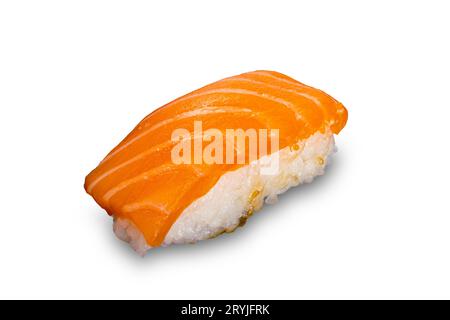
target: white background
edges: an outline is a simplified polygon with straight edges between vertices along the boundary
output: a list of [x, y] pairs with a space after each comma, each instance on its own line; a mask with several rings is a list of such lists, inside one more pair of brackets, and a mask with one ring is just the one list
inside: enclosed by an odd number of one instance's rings
[[[0, 128], [1, 138], [0, 195], [0, 298], [358, 298], [450, 298], [449, 122], [450, 26], [448, 1], [87, 1], [0, 1]], [[158, 106], [213, 80], [256, 69], [273, 69], [322, 89], [339, 99], [349, 110], [349, 123], [336, 140], [339, 150], [326, 175], [284, 194], [277, 205], [266, 207], [235, 233], [198, 244], [158, 249], [141, 258], [111, 233], [112, 221], [83, 190], [84, 176], [146, 115]]]

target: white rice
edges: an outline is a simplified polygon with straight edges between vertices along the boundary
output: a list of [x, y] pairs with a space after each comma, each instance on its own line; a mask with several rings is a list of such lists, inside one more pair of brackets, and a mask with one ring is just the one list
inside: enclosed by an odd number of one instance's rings
[[[265, 202], [271, 204], [277, 202], [277, 196], [292, 187], [304, 183], [309, 183], [317, 176], [322, 175], [330, 156], [334, 151], [334, 140], [332, 132], [317, 133], [305, 140], [297, 143], [299, 148], [287, 147], [268, 157], [270, 162], [279, 155], [279, 167], [278, 174], [272, 175], [265, 175], [260, 173], [260, 161], [256, 161], [248, 165], [227, 173], [223, 175], [209, 192], [189, 205], [173, 225], [163, 241], [163, 247], [173, 244], [192, 243], [214, 237], [224, 232], [230, 232], [240, 225], [255, 211], [259, 210]], [[117, 237], [129, 243], [139, 254], [143, 255], [151, 248], [146, 242], [142, 234], [131, 222], [120, 218], [114, 220], [114, 231]]]

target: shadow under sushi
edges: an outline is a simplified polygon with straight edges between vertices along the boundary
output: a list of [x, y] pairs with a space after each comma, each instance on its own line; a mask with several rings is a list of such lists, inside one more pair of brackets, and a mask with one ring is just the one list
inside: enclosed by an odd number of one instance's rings
[[[225, 233], [213, 239], [198, 242], [194, 244], [183, 244], [151, 249], [144, 258], [140, 257], [128, 244], [120, 240], [113, 234], [111, 224], [100, 222], [104, 228], [105, 236], [110, 237], [112, 246], [126, 256], [142, 265], [142, 261], [147, 261], [144, 263], [155, 264], [156, 260], [160, 261], [162, 257], [169, 257], [177, 259], [182, 258], [194, 258], [195, 255], [204, 256], [206, 250], [217, 252], [222, 248], [238, 248], [242, 249], [242, 244], [250, 237], [254, 236], [252, 233], [253, 228], [259, 228], [262, 223], [270, 223], [271, 219], [279, 219], [284, 215], [288, 214], [285, 209], [294, 205], [301, 211], [302, 201], [303, 197], [313, 198], [316, 192], [322, 193], [326, 185], [332, 183], [339, 173], [339, 169], [341, 166], [341, 158], [342, 154], [337, 153], [332, 157], [330, 162], [327, 166], [325, 174], [315, 178], [313, 182], [292, 188], [279, 196], [279, 201], [274, 205], [266, 205], [252, 216], [243, 227], [238, 227], [233, 233]], [[269, 211], [268, 215], [265, 211]]]
[[[283, 215], [283, 208], [294, 205], [301, 209], [302, 202], [301, 197], [312, 197], [317, 192], [324, 192], [323, 187], [336, 179], [340, 165], [340, 158], [339, 154], [335, 154], [332, 158], [326, 169], [326, 173], [322, 176], [316, 177], [312, 183], [301, 185], [290, 189], [279, 196], [279, 201], [274, 205], [266, 205], [259, 211], [254, 214], [247, 222], [244, 227], [240, 227], [231, 233], [225, 233], [213, 239], [198, 242], [194, 244], [183, 244], [151, 249], [144, 258], [149, 263], [154, 263], [154, 260], [158, 260], [162, 257], [175, 256], [184, 258], [188, 257], [193, 259], [193, 255], [200, 254], [205, 254], [205, 250], [212, 250], [216, 251], [223, 247], [228, 247], [241, 248], [247, 237], [252, 237], [252, 228], [258, 228], [261, 223], [268, 223], [272, 219], [280, 219], [280, 214]], [[128, 251], [127, 255], [131, 253], [136, 257], [140, 258], [126, 243], [122, 243], [121, 249]], [[277, 210], [277, 214], [273, 214], [275, 210]], [[271, 211], [267, 215], [266, 211]]]

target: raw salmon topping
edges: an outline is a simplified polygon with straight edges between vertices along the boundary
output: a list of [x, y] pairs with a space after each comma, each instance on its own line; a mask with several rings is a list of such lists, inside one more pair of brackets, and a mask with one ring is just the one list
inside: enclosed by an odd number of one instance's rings
[[[322, 91], [305, 85], [280, 73], [269, 71], [255, 71], [224, 79], [201, 88], [177, 99], [156, 110], [146, 117], [126, 136], [86, 178], [85, 189], [111, 215], [131, 221], [143, 234], [148, 244], [153, 247], [160, 245], [173, 224], [179, 216], [192, 202], [206, 194], [215, 184], [222, 175], [249, 163], [252, 160], [246, 144], [244, 161], [234, 161], [218, 163], [208, 163], [195, 161], [193, 154], [191, 162], [173, 163], [173, 150], [179, 141], [173, 139], [174, 131], [181, 129], [188, 133], [188, 138], [183, 140], [190, 146], [203, 146], [208, 139], [205, 135], [211, 128], [222, 133], [224, 138], [229, 129], [255, 130], [259, 132], [271, 132], [277, 130], [278, 148], [298, 148], [297, 142], [306, 139], [315, 133], [329, 130], [337, 134], [344, 127], [347, 120], [347, 112], [343, 105]], [[196, 131], [195, 123], [201, 123], [202, 131]], [[226, 138], [221, 143], [226, 150]], [[238, 149], [232, 159], [238, 159]], [[268, 149], [267, 154], [277, 151]], [[216, 159], [221, 157], [214, 153]]]

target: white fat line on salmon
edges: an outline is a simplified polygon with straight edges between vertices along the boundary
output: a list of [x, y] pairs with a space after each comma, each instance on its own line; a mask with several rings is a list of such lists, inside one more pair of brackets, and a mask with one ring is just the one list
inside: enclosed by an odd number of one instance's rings
[[[259, 97], [260, 98], [280, 104], [292, 111], [297, 119], [301, 119], [301, 116], [295, 108], [294, 104], [284, 99], [267, 94], [261, 93], [254, 91], [245, 89], [233, 88], [219, 88], [217, 89], [212, 89], [208, 91], [187, 95], [175, 100], [167, 105], [165, 106], [172, 106], [177, 104], [183, 102], [208, 95], [219, 93], [225, 93], [246, 95]], [[141, 120], [144, 121], [151, 116], [155, 114], [153, 113]], [[154, 111], [157, 112], [158, 110]]]
[[210, 106], [197, 110], [184, 112], [177, 115], [171, 119], [164, 120], [152, 126], [139, 134], [125, 143], [121, 146], [114, 150], [108, 155], [103, 159], [102, 163], [108, 160], [131, 144], [156, 130], [157, 129], [174, 122], [181, 120], [185, 120], [201, 115], [206, 115], [218, 113], [224, 113], [222, 114], [233, 113], [249, 113], [253, 110], [248, 108], [243, 108], [231, 106], [222, 106], [218, 107]]
[[[142, 152], [130, 159], [122, 163], [118, 164], [114, 167], [108, 170], [99, 176], [87, 186], [87, 192], [90, 193], [93, 191], [94, 187], [104, 179], [121, 169], [125, 168], [135, 162], [139, 160], [149, 156], [164, 149], [169, 146], [175, 143], [173, 140], [169, 140], [152, 147], [146, 151]], [[205, 138], [201, 135], [197, 136], [196, 135], [188, 137], [193, 140]]]
[[[166, 215], [166, 217], [169, 217], [171, 213], [170, 209], [167, 208], [168, 204], [166, 203], [162, 204], [158, 204], [153, 201], [149, 200], [142, 201], [131, 203], [124, 206], [122, 208], [125, 213], [130, 213], [141, 210], [155, 210]], [[197, 182], [194, 179], [193, 181], [184, 185], [184, 191], [180, 192], [179, 195], [183, 195], [186, 194], [191, 186], [192, 186]], [[194, 167], [192, 169], [198, 177], [204, 176], [203, 172], [202, 172]], [[171, 204], [176, 206], [177, 202]], [[178, 198], [181, 199], [182, 197]]]
[[256, 71], [249, 74], [252, 74], [266, 76], [280, 81], [286, 83], [298, 86], [304, 88], [312, 88], [312, 87], [296, 81], [295, 80], [291, 80], [279, 77], [273, 74], [266, 71]]
[[226, 81], [240, 81], [257, 84], [263, 85], [269, 88], [276, 89], [282, 92], [288, 92], [307, 99], [311, 101], [315, 104], [320, 107], [322, 107], [322, 104], [319, 99], [308, 94], [300, 92], [294, 89], [289, 89], [281, 87], [277, 85], [270, 84], [263, 81], [260, 81], [249, 78], [240, 77], [236, 77], [234, 78], [230, 78], [223, 80]]
[[108, 170], [99, 176], [93, 181], [88, 185], [87, 190], [90, 194], [94, 188], [97, 184], [110, 175], [119, 170], [126, 167], [131, 164], [147, 156], [160, 151], [166, 147], [174, 143], [171, 141], [167, 141], [165, 142], [157, 145], [139, 154], [132, 158], [117, 165], [109, 170]]
[[167, 216], [169, 216], [171, 212], [161, 205], [155, 203], [151, 201], [144, 201], [146, 202], [141, 202], [128, 204], [122, 207], [122, 209], [125, 213], [129, 213], [146, 208], [144, 209], [151, 209], [162, 212], [163, 213]]
[[292, 105], [292, 103], [288, 101], [281, 98], [266, 94], [264, 94], [254, 91], [245, 89], [233, 88], [216, 88], [218, 89], [213, 89], [185, 96], [178, 99], [168, 104], [174, 104], [193, 99], [207, 95], [218, 93], [233, 93], [245, 95], [249, 95], [259, 97], [271, 101], [285, 105], [285, 106]]
[[[281, 82], [292, 85], [301, 89], [307, 89], [319, 91], [321, 92], [330, 99], [335, 102], [338, 106], [337, 114], [345, 113], [344, 108], [341, 103], [334, 98], [322, 91], [313, 87], [304, 84], [300, 82], [279, 77], [269, 72], [265, 71], [255, 71], [248, 74], [243, 74], [240, 76], [257, 75], [266, 76], [270, 78], [275, 79]], [[315, 98], [319, 102], [318, 106], [322, 109], [323, 114], [329, 115], [329, 112], [322, 104], [319, 99]], [[324, 117], [329, 119], [325, 120], [331, 125], [336, 122], [328, 117]], [[281, 91], [284, 88], [279, 87]]]
[[[171, 152], [171, 159], [174, 164], [184, 164], [188, 165], [195, 164], [205, 164], [209, 165], [216, 164], [245, 164], [248, 155], [248, 163], [252, 163], [261, 158], [260, 167], [262, 174], [276, 174], [278, 171], [278, 162], [275, 156], [270, 163], [264, 160], [268, 154], [276, 154], [279, 150], [279, 129], [260, 129], [250, 128], [246, 130], [242, 129], [225, 129], [225, 136], [222, 131], [218, 129], [212, 128], [203, 131], [203, 126], [201, 121], [194, 121], [194, 136], [202, 136], [203, 139], [190, 140], [191, 134], [189, 130], [182, 128], [177, 129], [172, 132], [172, 141], [176, 143]], [[210, 142], [204, 147], [203, 142]]]
[[291, 102], [281, 98], [271, 95], [250, 90], [245, 89], [231, 88], [220, 88], [216, 89], [213, 89], [196, 94], [188, 96], [177, 101], [177, 102], [188, 100], [207, 95], [219, 93], [226, 93], [247, 95], [254, 96], [280, 104], [284, 106], [294, 112], [296, 118], [301, 118], [301, 116], [295, 108], [295, 105]]
[[211, 307], [195, 306], [188, 304], [188, 306], [184, 307], [181, 308], [181, 314], [184, 315], [206, 315], [211, 318], [213, 316], [216, 309], [215, 307]]
[[[179, 169], [178, 165], [168, 163], [159, 166], [136, 176], [120, 183], [114, 187], [108, 190], [103, 196], [103, 200], [107, 202], [118, 192], [126, 188], [131, 185], [135, 184], [143, 180], [148, 180], [155, 175]], [[189, 169], [197, 176], [201, 176], [203, 173], [192, 166], [185, 166]]]
[[[321, 92], [338, 104], [340, 104], [340, 102], [335, 99], [321, 90], [315, 88], [302, 83], [294, 80], [293, 79], [291, 80], [278, 77], [266, 71], [257, 71], [250, 73], [253, 74], [260, 75], [269, 77], [275, 79], [276, 79], [282, 82], [296, 86], [300, 88], [307, 89], [316, 90]], [[242, 74], [245, 75], [247, 74]]]
[[[196, 94], [186, 96], [179, 99], [175, 100], [166, 106], [174, 105], [180, 102], [199, 97], [211, 94], [220, 93], [234, 93], [238, 94], [256, 96], [282, 105], [286, 108], [293, 112], [296, 119], [301, 121], [302, 117], [296, 108], [294, 104], [281, 98], [266, 94], [262, 94], [254, 91], [242, 89], [225, 89], [214, 89]], [[123, 150], [149, 133], [150, 131], [146, 130], [128, 141], [121, 146], [111, 152], [102, 162], [104, 162], [111, 158]], [[145, 121], [146, 119], [155, 114], [154, 112], [143, 119], [141, 122]], [[154, 111], [157, 112], [158, 110]]]
[[[241, 81], [245, 82], [258, 84], [263, 85], [269, 88], [276, 89], [283, 92], [291, 93], [309, 100], [313, 102], [317, 107], [319, 107], [325, 119], [331, 123], [333, 122], [328, 120], [329, 116], [329, 112], [319, 99], [311, 95], [304, 93], [298, 91], [294, 89], [287, 89], [277, 85], [269, 84], [265, 82], [252, 79], [248, 78], [239, 77], [227, 78], [222, 81]], [[297, 111], [298, 116], [301, 113]], [[310, 88], [305, 85], [304, 87]], [[298, 120], [301, 116], [297, 117]], [[296, 85], [293, 82], [292, 85]]]

